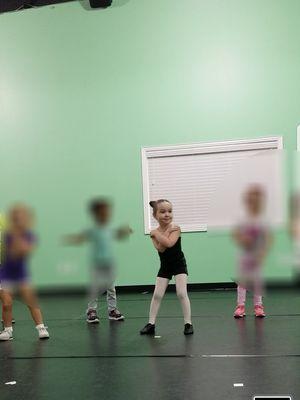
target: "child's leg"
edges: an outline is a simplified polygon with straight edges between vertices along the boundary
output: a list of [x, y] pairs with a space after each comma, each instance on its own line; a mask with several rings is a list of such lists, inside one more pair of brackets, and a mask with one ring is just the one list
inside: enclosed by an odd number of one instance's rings
[[43, 324], [43, 319], [41, 311], [39, 307], [37, 297], [33, 289], [27, 284], [22, 284], [19, 289], [20, 291], [21, 296], [23, 300], [29, 309], [32, 317], [36, 325], [40, 325]]
[[117, 309], [117, 303], [116, 290], [114, 284], [111, 284], [107, 290], [107, 300], [108, 310], [109, 312], [114, 310]]
[[[113, 307], [116, 302], [116, 295], [114, 285], [113, 287], [114, 278], [111, 271], [108, 269], [104, 269], [99, 267], [92, 270], [92, 285], [90, 290], [88, 306], [87, 312], [89, 310], [97, 310], [98, 306], [99, 299], [107, 290], [107, 294], [110, 287], [112, 289], [108, 295], [109, 297], [109, 303]], [[114, 290], [114, 293], [111, 292]]]
[[103, 282], [105, 283], [107, 295], [106, 293], [108, 312], [110, 312], [117, 309], [117, 300], [116, 291], [114, 283], [116, 279], [116, 273], [115, 268], [113, 264], [112, 264], [108, 266], [108, 267], [105, 274], [103, 274]]
[[167, 287], [169, 283], [169, 280], [165, 278], [157, 277], [156, 282], [155, 288], [150, 306], [149, 321], [150, 324], [155, 325], [156, 318], [160, 307], [161, 301], [165, 293]]
[[90, 290], [89, 295], [89, 299], [87, 307], [87, 312], [90, 310], [94, 310], [96, 311], [98, 307], [98, 298], [100, 290], [99, 286], [93, 284]]
[[181, 304], [185, 323], [191, 324], [191, 309], [190, 302], [187, 291], [187, 275], [185, 274], [179, 274], [175, 276], [176, 286], [176, 292]]
[[245, 305], [246, 297], [246, 288], [245, 288], [240, 285], [238, 285], [237, 290], [237, 305]]
[[[101, 278], [99, 269], [95, 268], [93, 268], [91, 272], [91, 284], [89, 292], [88, 299], [87, 312], [90, 310], [94, 310], [96, 311], [98, 307], [98, 299], [100, 295], [101, 290], [102, 290], [101, 286], [102, 286]], [[103, 291], [102, 294], [104, 293]]]
[[253, 292], [254, 290], [253, 300], [254, 306], [258, 305], [262, 305], [262, 300], [263, 286], [262, 281], [260, 278], [256, 278], [253, 284]]
[[2, 304], [2, 315], [4, 328], [8, 328], [12, 327], [12, 311], [13, 299], [12, 295], [9, 291], [5, 290], [0, 290], [0, 296]]

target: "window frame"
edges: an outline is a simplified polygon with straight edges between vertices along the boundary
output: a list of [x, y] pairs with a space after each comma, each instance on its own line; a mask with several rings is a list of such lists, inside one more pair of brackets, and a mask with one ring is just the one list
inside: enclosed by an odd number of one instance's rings
[[[151, 226], [151, 217], [149, 203], [150, 200], [149, 195], [149, 178], [148, 159], [153, 158], [189, 155], [208, 154], [226, 152], [226, 153], [231, 152], [255, 150], [283, 150], [283, 136], [271, 136], [267, 137], [262, 137], [251, 139], [243, 139], [220, 141], [207, 142], [187, 143], [172, 145], [150, 146], [143, 146], [141, 149], [142, 175], [143, 203], [144, 225], [144, 234], [150, 234]], [[203, 225], [203, 229], [193, 230], [193, 232], [197, 231], [207, 231]], [[300, 125], [298, 131], [300, 134]], [[185, 232], [192, 232], [189, 230]]]

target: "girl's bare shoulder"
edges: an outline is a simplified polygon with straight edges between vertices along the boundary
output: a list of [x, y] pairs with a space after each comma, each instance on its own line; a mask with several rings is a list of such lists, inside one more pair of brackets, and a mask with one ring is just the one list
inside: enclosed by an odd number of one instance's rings
[[173, 232], [177, 231], [181, 232], [181, 229], [179, 225], [173, 224], [172, 224], [170, 228], [169, 228], [171, 232]]

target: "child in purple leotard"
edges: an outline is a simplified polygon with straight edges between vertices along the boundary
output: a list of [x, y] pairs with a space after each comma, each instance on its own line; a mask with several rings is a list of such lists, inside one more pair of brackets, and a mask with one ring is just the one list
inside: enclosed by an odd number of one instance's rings
[[263, 188], [258, 185], [251, 185], [245, 193], [243, 198], [246, 212], [245, 218], [237, 227], [234, 232], [234, 239], [239, 248], [239, 256], [237, 298], [237, 306], [234, 313], [234, 318], [243, 318], [245, 315], [245, 309], [246, 293], [247, 289], [253, 291], [254, 312], [256, 317], [264, 317], [265, 313], [262, 301], [263, 284], [262, 273], [262, 268], [264, 259], [269, 249], [271, 242], [271, 232], [263, 217], [265, 198], [265, 193]]
[[32, 213], [25, 205], [16, 205], [9, 211], [8, 224], [8, 229], [2, 234], [2, 248], [0, 274], [0, 280], [1, 284], [0, 296], [2, 303], [2, 314], [4, 329], [0, 334], [0, 341], [12, 340], [13, 336], [12, 321], [12, 316], [13, 296], [16, 290], [19, 292], [23, 300], [28, 307], [37, 329], [40, 340], [41, 339], [49, 338], [49, 334], [43, 323], [42, 316], [35, 293], [29, 282], [29, 272], [27, 266], [28, 259], [34, 249], [36, 240], [35, 236], [31, 230], [32, 226]]

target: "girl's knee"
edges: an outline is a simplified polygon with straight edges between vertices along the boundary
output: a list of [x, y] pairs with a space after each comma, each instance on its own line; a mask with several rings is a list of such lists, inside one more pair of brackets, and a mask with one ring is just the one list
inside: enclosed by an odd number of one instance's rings
[[188, 298], [187, 291], [185, 290], [177, 290], [177, 296], [179, 300], [183, 300], [187, 298]]
[[12, 309], [13, 304], [12, 300], [5, 300], [4, 302], [3, 300], [2, 308], [4, 312], [11, 311]]
[[158, 291], [154, 291], [153, 298], [155, 301], [161, 301], [163, 297], [163, 295]]
[[11, 307], [12, 307], [13, 303], [13, 298], [11, 296], [7, 295], [3, 295], [1, 299], [2, 304], [2, 308], [5, 309]]
[[28, 309], [32, 312], [39, 311], [40, 311], [39, 305], [36, 303], [31, 303], [27, 304]]
[[3, 303], [2, 308], [3, 311], [6, 312], [11, 311], [12, 309], [12, 302], [7, 302], [9, 303]]

